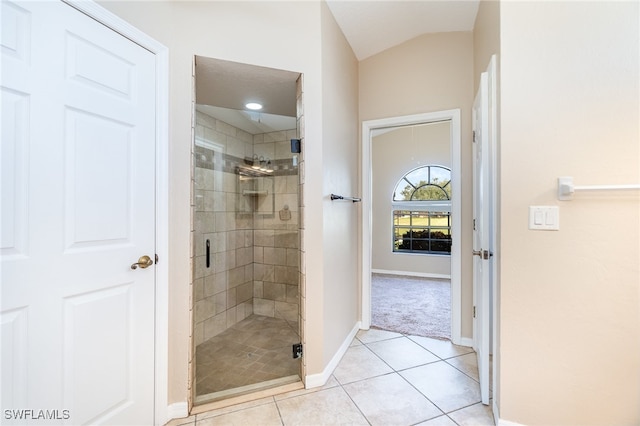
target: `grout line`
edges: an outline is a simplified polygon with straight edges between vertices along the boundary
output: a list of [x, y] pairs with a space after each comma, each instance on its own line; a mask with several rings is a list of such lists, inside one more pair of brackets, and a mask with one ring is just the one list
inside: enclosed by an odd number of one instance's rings
[[[206, 419], [218, 417], [224, 415], [246, 410], [257, 407], [267, 405], [275, 401], [274, 396], [268, 396], [260, 399], [247, 401], [227, 406], [214, 409], [200, 413], [195, 414], [194, 416], [196, 424], [198, 422]], [[266, 401], [257, 403], [263, 399], [268, 399], [269, 397], [273, 401]], [[251, 406], [245, 407], [243, 405], [250, 405]]]
[[[351, 382], [345, 385], [352, 384], [375, 378], [382, 377], [389, 375], [394, 374], [398, 376], [412, 387], [421, 395], [435, 407], [444, 415], [447, 415], [438, 406], [425, 395], [414, 386], [405, 378], [398, 372], [404, 370], [397, 370], [387, 363], [381, 356], [376, 353], [369, 347], [367, 343], [362, 342], [362, 346], [363, 346], [379, 359], [393, 371], [386, 373], [374, 376]], [[342, 383], [336, 379], [342, 389], [347, 395], [364, 417], [371, 426], [371, 423], [365, 414], [354, 400], [348, 392], [344, 387]], [[400, 337], [393, 337], [395, 338], [382, 340], [369, 343], [374, 343], [382, 341], [396, 339]], [[425, 419], [420, 422], [426, 421], [431, 419]], [[428, 349], [427, 352], [432, 353]], [[407, 337], [403, 335], [402, 337]], [[441, 416], [436, 416], [435, 418]]]
[[[437, 361], [433, 361], [402, 369], [396, 370], [383, 359], [375, 353], [376, 352], [367, 345], [371, 344], [380, 342], [381, 341], [371, 342], [368, 344], [363, 343], [364, 347], [365, 346], [386, 364], [396, 372], [403, 371], [410, 369], [430, 364], [441, 361], [445, 361], [446, 360], [414, 341], [407, 336], [409, 335], [403, 335], [403, 337], [407, 339], [411, 342], [417, 345], [422, 349], [426, 351], [437, 358]], [[398, 339], [394, 338], [392, 339], [386, 339], [389, 340]]]
[[[415, 368], [439, 362], [442, 362], [458, 371], [471, 379], [475, 382], [479, 384], [479, 382], [465, 372], [456, 367], [448, 362], [447, 360], [464, 356], [475, 352], [469, 352], [464, 354], [460, 354], [446, 358], [443, 358], [427, 349], [423, 346], [409, 338], [407, 335], [402, 335], [425, 350], [435, 356], [438, 360], [423, 364], [418, 365], [404, 369], [397, 370], [390, 365], [370, 348], [367, 343], [362, 343], [365, 346], [380, 359], [393, 370], [393, 372], [399, 376], [439, 410], [443, 415], [447, 417], [453, 422], [458, 425], [448, 414], [477, 404], [478, 402], [462, 407], [456, 409], [449, 412], [446, 412], [438, 406], [435, 402], [430, 399], [403, 376], [399, 373], [414, 368]], [[380, 377], [391, 373], [386, 374], [373, 377]], [[377, 342], [369, 342], [373, 344]], [[367, 380], [368, 379], [363, 379], [360, 381]], [[391, 340], [390, 338], [385, 340]]]
[[[385, 373], [343, 384], [333, 374], [329, 377], [334, 379], [337, 385], [328, 388], [320, 387], [315, 390], [281, 399], [286, 400], [297, 397], [313, 394], [323, 390], [331, 389], [338, 387], [346, 394], [370, 426], [371, 422], [367, 417], [345, 388], [345, 386], [371, 379], [382, 377], [392, 374], [395, 374], [399, 376], [437, 409], [441, 414], [423, 421], [431, 420], [436, 418], [445, 417], [455, 424], [459, 425], [449, 414], [462, 410], [481, 403], [481, 401], [475, 402], [463, 407], [459, 407], [449, 412], [445, 412], [436, 404], [404, 377], [400, 373], [411, 369], [439, 362], [443, 362], [471, 379], [475, 382], [478, 383], [473, 377], [446, 361], [473, 353], [473, 352], [458, 355], [447, 358], [442, 358], [416, 342], [409, 340], [417, 344], [422, 348], [437, 358], [438, 360], [398, 370], [394, 368], [379, 355], [370, 348], [369, 344], [396, 339], [399, 337], [409, 337], [405, 335], [367, 343], [355, 338], [362, 344], [357, 346], [363, 346], [392, 370], [389, 372]], [[198, 422], [210, 418], [214, 418], [224, 414], [246, 410], [253, 407], [247, 407], [241, 409], [233, 410], [215, 415], [210, 415], [202, 419], [198, 419], [203, 413], [195, 415], [193, 421], [187, 424], [197, 426]], [[281, 411], [275, 396], [271, 396], [270, 401], [260, 405], [274, 403], [278, 412], [281, 424], [284, 425], [284, 422]]]
[[455, 425], [459, 426], [461, 425], [448, 415], [445, 416], [450, 419]]
[[[356, 408], [361, 414], [365, 420], [370, 426], [372, 425], [371, 423], [365, 414], [351, 396], [340, 382], [338, 382], [341, 389], [347, 396], [351, 401]], [[380, 376], [376, 376], [374, 377], [378, 377]], [[367, 379], [362, 379], [365, 380]], [[351, 382], [354, 383], [356, 382]]]
[[452, 367], [464, 375], [471, 379], [475, 382], [479, 384], [479, 380], [476, 379], [472, 376], [466, 372], [445, 360], [443, 361], [448, 365]]
[[[418, 367], [420, 366], [411, 367], [401, 370], [397, 370], [390, 365], [370, 348], [366, 344], [362, 343], [365, 347], [392, 369], [392, 373], [387, 373], [376, 377], [380, 377], [391, 374], [395, 374], [401, 378], [421, 395], [442, 413], [443, 416], [447, 414], [436, 404], [410, 382], [406, 378], [400, 374], [401, 371], [405, 371], [409, 369]], [[433, 362], [420, 365], [421, 366], [438, 362], [446, 362], [438, 356], [427, 349], [418, 344], [422, 348], [428, 352], [434, 355], [438, 360]], [[410, 339], [409, 340], [416, 344], [418, 342], [414, 342]], [[422, 421], [430, 420], [431, 419], [426, 419]], [[363, 379], [360, 381], [367, 380], [368, 379]], [[406, 338], [406, 336], [402, 336]]]
[[[446, 414], [456, 425], [460, 425], [460, 424], [454, 421], [449, 415], [449, 414], [466, 409], [473, 406], [480, 404], [483, 405], [480, 400], [479, 402], [474, 403], [457, 409], [450, 412]], [[491, 420], [493, 425], [495, 425], [495, 422], [493, 418], [493, 409], [491, 405], [488, 406], [491, 408]], [[490, 401], [494, 400], [490, 397]]]
[[[442, 415], [446, 415], [446, 413], [433, 401], [429, 398], [414, 385], [403, 376], [400, 373], [396, 372], [396, 374], [400, 377], [408, 384], [413, 388], [428, 401], [442, 413]], [[435, 417], [439, 417], [441, 416], [437, 416]]]
[[282, 417], [282, 412], [281, 414], [280, 408], [278, 404], [278, 402], [275, 398], [275, 396], [273, 396], [273, 403], [274, 403], [280, 419], [281, 425], [284, 425], [284, 421]]
[[[325, 387], [326, 385], [321, 386], [313, 388], [307, 389], [304, 388], [297, 391], [302, 391], [302, 393], [295, 395], [288, 396], [284, 397], [283, 394], [278, 395], [274, 395], [274, 400], [276, 396], [280, 397], [280, 401], [282, 401], [294, 398], [319, 392], [325, 390], [332, 389], [341, 385], [335, 377], [334, 378], [337, 384], [336, 386]], [[276, 404], [279, 400], [275, 400]], [[295, 390], [290, 392], [296, 392]], [[333, 375], [330, 376], [333, 377]]]

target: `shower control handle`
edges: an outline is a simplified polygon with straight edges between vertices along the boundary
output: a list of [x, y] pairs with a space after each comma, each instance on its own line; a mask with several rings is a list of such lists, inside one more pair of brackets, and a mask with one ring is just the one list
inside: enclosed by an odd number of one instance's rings
[[145, 255], [141, 256], [138, 260], [138, 262], [134, 263], [131, 265], [131, 269], [135, 270], [139, 267], [143, 269], [144, 269], [154, 264], [154, 262], [149, 256]]

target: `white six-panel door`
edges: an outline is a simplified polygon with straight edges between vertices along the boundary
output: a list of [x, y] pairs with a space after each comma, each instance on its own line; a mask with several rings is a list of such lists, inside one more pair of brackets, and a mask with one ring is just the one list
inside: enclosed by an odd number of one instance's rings
[[6, 415], [29, 417], [43, 414], [59, 418], [44, 423], [75, 424], [152, 424], [154, 409], [154, 317], [155, 267], [130, 269], [143, 254], [155, 258], [155, 55], [62, 2], [11, 2], [2, 0], [2, 110], [1, 293], [0, 297], [2, 390], [1, 399], [3, 421], [20, 424]]

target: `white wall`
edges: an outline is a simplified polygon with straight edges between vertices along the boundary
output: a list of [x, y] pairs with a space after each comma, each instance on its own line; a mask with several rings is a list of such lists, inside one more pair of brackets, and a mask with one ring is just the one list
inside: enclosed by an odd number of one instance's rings
[[[573, 176], [577, 185], [640, 183], [639, 83], [640, 79], [640, 11], [638, 2], [505, 2], [501, 4], [501, 253], [501, 342], [500, 417], [520, 424], [614, 425], [640, 424], [640, 191], [577, 193], [572, 201], [557, 201], [555, 180], [560, 176]], [[528, 208], [532, 205], [554, 205], [560, 208], [560, 231], [551, 232], [528, 230]]]
[[411, 274], [439, 276], [451, 276], [451, 256], [398, 253], [393, 253], [392, 216], [392, 194], [399, 180], [410, 170], [424, 165], [439, 165], [451, 168], [451, 141], [450, 123], [434, 123], [430, 124], [402, 127], [382, 133], [372, 137], [372, 269], [376, 270], [406, 272]]
[[[357, 313], [357, 251], [352, 248], [355, 243], [356, 209], [346, 210], [327, 201], [328, 191], [356, 192], [357, 160], [357, 63], [339, 35], [323, 4], [316, 2], [107, 2], [101, 4], [170, 48], [170, 209], [169, 370], [169, 403], [185, 401], [187, 396], [188, 358], [191, 327], [189, 322], [190, 268], [189, 260], [191, 136], [192, 68], [193, 56], [197, 55], [304, 73], [305, 151], [303, 209], [303, 241], [307, 283], [301, 284], [308, 289], [304, 305], [305, 359], [307, 374], [320, 374], [340, 341], [346, 336], [345, 330], [353, 327]], [[328, 270], [327, 265], [334, 262], [338, 268]]]

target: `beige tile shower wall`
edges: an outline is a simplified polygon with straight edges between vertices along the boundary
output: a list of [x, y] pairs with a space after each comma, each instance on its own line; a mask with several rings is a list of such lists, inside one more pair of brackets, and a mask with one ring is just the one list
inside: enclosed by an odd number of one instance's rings
[[297, 170], [298, 166], [293, 164], [293, 155], [290, 148], [290, 139], [295, 138], [297, 134], [297, 129], [254, 135], [254, 154], [271, 160], [275, 164], [274, 183], [274, 214], [266, 215], [259, 213], [254, 213], [254, 272], [253, 295], [254, 313], [284, 319], [297, 325], [299, 314], [299, 241], [298, 235], [299, 221], [298, 187], [299, 183]]
[[[238, 176], [231, 165], [247, 156], [252, 156], [252, 135], [199, 112], [196, 116], [196, 140], [199, 145], [195, 147], [194, 158], [195, 165], [192, 202], [193, 216], [193, 265], [194, 337], [197, 346], [253, 313], [253, 218], [249, 215], [236, 215], [238, 197]], [[206, 267], [206, 240], [210, 240], [210, 267]]]

